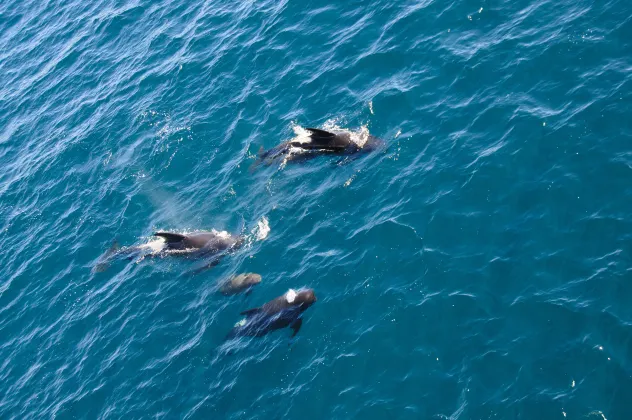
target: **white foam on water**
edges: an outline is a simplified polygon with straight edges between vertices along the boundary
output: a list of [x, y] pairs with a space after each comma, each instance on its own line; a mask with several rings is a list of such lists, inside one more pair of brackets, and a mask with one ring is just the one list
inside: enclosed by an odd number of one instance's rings
[[257, 241], [258, 240], [265, 240], [268, 236], [270, 232], [270, 228], [268, 219], [264, 216], [258, 221], [257, 226], [253, 229], [253, 233]]
[[369, 130], [366, 125], [360, 126], [360, 128], [356, 130], [352, 130], [339, 126], [337, 121], [332, 119], [327, 121], [323, 125], [323, 130], [332, 132], [345, 133], [349, 134], [351, 140], [357, 144], [361, 149], [367, 143], [369, 136]]
[[245, 317], [244, 319], [242, 319], [235, 324], [234, 327], [240, 327], [245, 325], [247, 321]]
[[357, 176], [358, 171], [357, 173], [356, 171], [349, 179], [347, 179], [343, 185], [344, 187], [348, 187], [354, 180]]
[[151, 253], [158, 253], [164, 249], [166, 243], [163, 238], [159, 238], [140, 245], [139, 248], [143, 249], [147, 249], [151, 251]]
[[310, 153], [310, 151], [299, 147], [290, 147], [284, 157], [280, 165], [280, 169], [282, 169], [286, 167], [288, 161], [293, 159], [291, 158], [298, 155], [306, 154], [304, 153]]
[[252, 229], [249, 234], [245, 235], [245, 247], [250, 248], [256, 241], [260, 241], [265, 240], [268, 236], [271, 230], [267, 217], [263, 216]]
[[309, 143], [312, 141], [311, 137], [311, 133], [310, 131], [295, 123], [292, 123], [292, 130], [294, 131], [295, 137], [293, 137], [290, 141], [294, 142], [305, 143]]
[[224, 239], [232, 237], [231, 236], [231, 234], [229, 232], [225, 231], [218, 231], [214, 229], [212, 229], [212, 233], [213, 233], [219, 237]]

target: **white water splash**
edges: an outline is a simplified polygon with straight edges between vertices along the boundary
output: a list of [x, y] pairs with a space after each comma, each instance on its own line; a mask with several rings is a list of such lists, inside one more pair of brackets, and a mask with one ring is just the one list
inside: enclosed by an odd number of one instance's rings
[[221, 238], [222, 238], [226, 239], [231, 237], [231, 235], [229, 232], [225, 231], [218, 231], [214, 229], [212, 229], [212, 233]]
[[323, 125], [323, 129], [327, 131], [338, 133], [345, 133], [349, 134], [351, 141], [357, 144], [360, 148], [364, 147], [368, 140], [370, 133], [367, 125], [360, 126], [358, 130], [352, 130], [342, 127], [338, 125], [337, 121], [332, 119], [327, 121]]
[[[311, 136], [311, 132], [294, 122], [292, 122], [291, 127], [295, 135], [294, 137], [289, 140], [291, 142], [305, 144], [312, 142]], [[280, 164], [280, 169], [284, 169], [287, 164], [287, 162], [295, 156], [300, 155], [305, 153], [309, 153], [309, 151], [305, 149], [298, 147], [290, 147]]]
[[290, 147], [287, 152], [284, 156], [279, 166], [280, 169], [284, 169], [286, 166], [288, 161], [292, 160], [294, 156], [301, 155], [301, 154], [310, 153], [310, 151], [299, 147]]
[[292, 129], [295, 135], [290, 141], [292, 142], [305, 143], [309, 143], [312, 141], [311, 136], [311, 132], [308, 130], [297, 124], [293, 122], [292, 125]]
[[346, 181], [345, 182], [343, 186], [346, 187], [348, 187], [355, 179], [357, 177], [358, 171], [355, 173]]
[[150, 240], [149, 242], [140, 245], [139, 248], [148, 250], [152, 253], [158, 253], [164, 249], [166, 243], [163, 238], [159, 238], [159, 239]]
[[255, 236], [256, 240], [265, 240], [268, 236], [270, 232], [270, 228], [268, 219], [264, 216], [258, 221], [257, 225], [253, 230], [253, 235]]

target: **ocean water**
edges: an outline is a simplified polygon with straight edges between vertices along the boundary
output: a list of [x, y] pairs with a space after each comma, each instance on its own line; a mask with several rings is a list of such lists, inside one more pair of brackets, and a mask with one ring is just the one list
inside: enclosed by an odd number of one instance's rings
[[[288, 1], [78, 0], [2, 0], [0, 12], [0, 418], [112, 419], [116, 418], [251, 419], [632, 419], [632, 2], [621, 0]], [[105, 272], [94, 268], [115, 239], [122, 245], [146, 244], [157, 229], [183, 232], [214, 229], [248, 234], [249, 244], [208, 271], [190, 275], [191, 260], [164, 258], [114, 262]], [[387, 148], [355, 159], [328, 157], [249, 170], [260, 146], [271, 148], [308, 126], [342, 128], [383, 138]], [[314, 288], [319, 301], [305, 313], [302, 331], [291, 341], [289, 331], [226, 343], [223, 338], [244, 311], [300, 286]], [[241, 272], [258, 272], [264, 278], [249, 296], [224, 297], [215, 293], [218, 281]]]

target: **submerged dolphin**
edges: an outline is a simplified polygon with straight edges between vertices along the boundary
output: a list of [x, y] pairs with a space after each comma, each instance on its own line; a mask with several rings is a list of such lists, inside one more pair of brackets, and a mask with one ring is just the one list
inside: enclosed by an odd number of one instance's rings
[[171, 232], [157, 232], [152, 235], [160, 239], [142, 245], [120, 248], [116, 242], [100, 260], [95, 269], [98, 273], [108, 268], [110, 262], [118, 256], [130, 260], [140, 257], [153, 257], [171, 255], [176, 255], [191, 258], [201, 258], [214, 257], [205, 267], [216, 265], [224, 254], [240, 248], [245, 243], [245, 237], [241, 235], [232, 235], [227, 232], [205, 231], [188, 234], [183, 234]]
[[297, 291], [290, 289], [287, 293], [272, 300], [260, 307], [240, 312], [247, 317], [237, 323], [230, 332], [226, 338], [231, 338], [244, 336], [259, 337], [263, 336], [270, 332], [286, 327], [290, 327], [293, 331], [292, 338], [296, 335], [300, 329], [302, 324], [301, 314], [306, 310], [317, 300], [313, 289], [301, 289]]
[[240, 293], [244, 291], [248, 294], [251, 290], [253, 286], [259, 284], [261, 281], [261, 275], [254, 273], [243, 273], [225, 280], [220, 283], [219, 291], [226, 296], [232, 295]]
[[364, 152], [370, 152], [382, 146], [384, 142], [376, 137], [366, 133], [366, 140], [362, 143], [355, 141], [352, 137], [352, 133], [348, 131], [338, 130], [326, 131], [321, 129], [311, 128], [305, 128], [309, 136], [300, 136], [266, 151], [262, 146], [258, 153], [258, 158], [252, 166], [251, 171], [260, 164], [271, 165], [276, 159], [282, 159], [285, 161], [295, 161], [308, 159], [323, 154], [348, 155]]

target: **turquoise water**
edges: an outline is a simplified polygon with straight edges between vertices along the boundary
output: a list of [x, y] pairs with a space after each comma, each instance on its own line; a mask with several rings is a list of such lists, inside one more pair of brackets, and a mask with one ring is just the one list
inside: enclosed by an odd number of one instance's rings
[[[403, 1], [345, 2], [126, 0], [4, 1], [0, 8], [0, 418], [38, 418], [441, 419], [632, 419], [632, 3], [622, 0]], [[173, 257], [118, 262], [103, 272], [93, 269], [115, 238], [123, 245], [145, 244], [156, 229], [183, 231], [214, 229], [250, 234], [249, 244], [209, 271], [187, 275], [191, 262]], [[366, 131], [385, 140], [388, 149], [349, 161], [328, 157], [248, 171], [261, 144], [268, 149], [293, 137], [295, 130], [311, 126]], [[243, 311], [301, 286], [314, 287], [319, 301], [307, 311], [300, 334], [291, 342], [289, 330], [227, 345], [223, 339]], [[215, 292], [217, 281], [240, 272], [259, 272], [264, 279], [249, 296], [224, 297]]]

